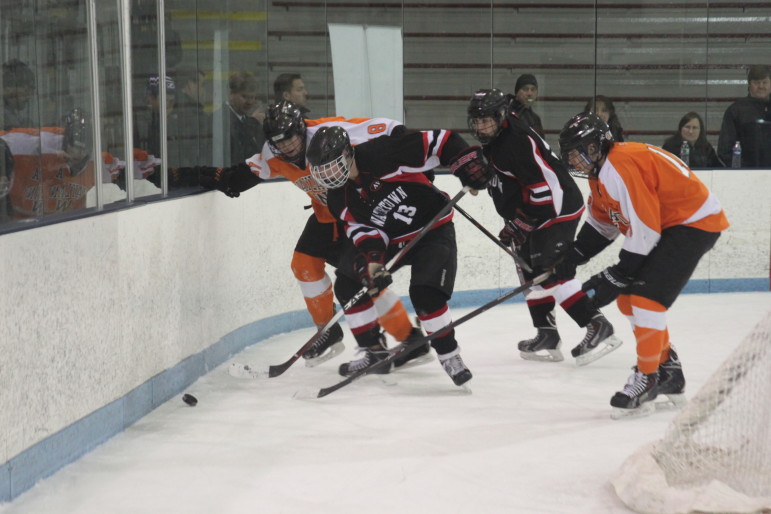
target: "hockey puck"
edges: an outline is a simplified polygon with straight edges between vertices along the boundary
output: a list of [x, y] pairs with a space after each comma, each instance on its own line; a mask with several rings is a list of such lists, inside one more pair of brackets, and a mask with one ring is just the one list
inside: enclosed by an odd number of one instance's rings
[[192, 407], [196, 406], [198, 402], [197, 398], [194, 396], [190, 394], [185, 394], [182, 396], [182, 400], [188, 405]]

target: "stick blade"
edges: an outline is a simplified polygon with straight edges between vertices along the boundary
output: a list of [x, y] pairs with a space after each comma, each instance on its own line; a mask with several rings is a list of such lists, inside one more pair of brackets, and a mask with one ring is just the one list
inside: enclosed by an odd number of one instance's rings
[[319, 398], [319, 388], [311, 388], [309, 387], [298, 390], [292, 395], [292, 399], [304, 400], [315, 399]]

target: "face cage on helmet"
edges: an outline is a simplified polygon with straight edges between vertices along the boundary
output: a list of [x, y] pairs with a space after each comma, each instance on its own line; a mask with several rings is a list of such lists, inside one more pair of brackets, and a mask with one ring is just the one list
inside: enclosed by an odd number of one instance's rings
[[[468, 116], [467, 120], [469, 128], [475, 138], [483, 145], [488, 144], [494, 140], [499, 135], [503, 128], [503, 113], [498, 112], [493, 115], [487, 116]], [[497, 127], [493, 134], [489, 135], [483, 135], [478, 132], [474, 120], [479, 119], [488, 118], [486, 117], [492, 118], [497, 125]]]
[[335, 189], [343, 186], [347, 181], [350, 174], [350, 161], [346, 151], [332, 161], [318, 166], [310, 165], [311, 174], [316, 181], [328, 189]]
[[[598, 165], [590, 159], [587, 151], [585, 145], [581, 145], [561, 151], [561, 158], [563, 162], [568, 169], [569, 174], [577, 178], [589, 179], [592, 176], [596, 175], [598, 171]], [[569, 157], [569, 153], [574, 150], [577, 151], [579, 158], [583, 160], [590, 169], [589, 171], [579, 170], [571, 165]]]
[[294, 163], [304, 161], [305, 137], [305, 133], [304, 129], [300, 134], [298, 134], [296, 130], [292, 130], [284, 134], [284, 139], [290, 139], [296, 135], [299, 135], [299, 148], [297, 155], [290, 157], [280, 150], [276, 144], [272, 139], [268, 138], [267, 142], [270, 149], [273, 154], [280, 159], [285, 161]]

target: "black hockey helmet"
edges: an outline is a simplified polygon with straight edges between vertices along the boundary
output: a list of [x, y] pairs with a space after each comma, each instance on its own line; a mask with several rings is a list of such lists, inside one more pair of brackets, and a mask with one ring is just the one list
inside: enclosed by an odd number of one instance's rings
[[310, 165], [311, 174], [318, 183], [329, 189], [341, 188], [349, 178], [351, 162], [354, 154], [348, 133], [341, 126], [322, 126], [312, 137], [307, 150], [307, 158]]
[[[468, 119], [468, 125], [472, 132], [475, 138], [483, 144], [487, 144], [496, 138], [502, 129], [509, 103], [509, 99], [500, 89], [478, 89], [471, 98], [467, 109]], [[491, 117], [497, 126], [492, 133], [485, 132], [484, 134], [480, 133], [479, 123], [474, 120]]]
[[[614, 138], [608, 125], [596, 114], [588, 112], [582, 112], [572, 117], [564, 126], [560, 134], [559, 141], [562, 160], [572, 175], [582, 178], [588, 178], [592, 174], [596, 175], [599, 171], [598, 164], [608, 154], [614, 143]], [[580, 157], [586, 164], [590, 171], [579, 170], [570, 165], [568, 154], [574, 150], [578, 151]]]
[[[284, 100], [270, 106], [266, 115], [263, 126], [266, 140], [273, 154], [286, 161], [303, 163], [305, 146], [306, 126], [301, 110], [292, 102]], [[284, 150], [279, 149], [279, 143], [290, 140], [295, 135], [300, 136], [299, 144], [289, 146], [281, 145]]]

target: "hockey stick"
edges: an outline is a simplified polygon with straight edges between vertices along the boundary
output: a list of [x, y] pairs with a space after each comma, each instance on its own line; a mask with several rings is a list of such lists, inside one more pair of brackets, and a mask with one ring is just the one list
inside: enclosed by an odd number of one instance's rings
[[[281, 375], [290, 367], [305, 353], [312, 347], [314, 343], [342, 317], [345, 311], [349, 309], [359, 301], [368, 291], [368, 287], [363, 287], [320, 329], [298, 350], [286, 361], [281, 364], [268, 366], [268, 377], [273, 378]], [[465, 185], [408, 243], [388, 262], [386, 268], [389, 270], [393, 268], [409, 250], [410, 250], [430, 231], [439, 220], [446, 215], [471, 188]]]
[[459, 206], [456, 206], [456, 210], [459, 212], [484, 234], [493, 241], [508, 254], [512, 257], [516, 264], [528, 272], [532, 272], [532, 269], [523, 258], [513, 251], [498, 238], [490, 232], [485, 227]]
[[553, 271], [549, 270], [524, 284], [490, 301], [433, 333], [412, 341], [408, 344], [398, 346], [388, 357], [356, 372], [334, 385], [319, 390], [313, 397], [320, 398], [326, 396], [367, 375], [383, 367], [389, 366], [401, 354], [412, 351], [416, 348], [434, 339], [443, 335], [449, 331], [497, 305], [521, 293], [532, 286], [541, 283], [552, 275]]

